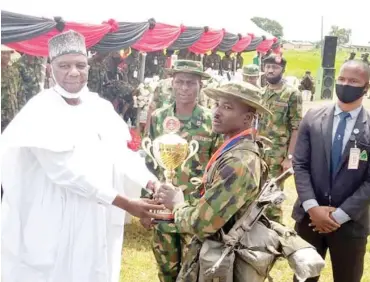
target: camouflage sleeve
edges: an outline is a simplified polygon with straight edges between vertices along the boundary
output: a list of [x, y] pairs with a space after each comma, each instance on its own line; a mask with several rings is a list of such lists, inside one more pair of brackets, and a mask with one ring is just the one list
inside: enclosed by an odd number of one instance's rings
[[300, 91], [298, 90], [294, 90], [288, 102], [289, 108], [289, 128], [291, 131], [296, 130], [298, 130], [299, 124], [301, 122], [302, 118], [302, 96]]
[[[154, 113], [153, 113], [150, 120], [150, 124], [148, 133], [148, 137], [153, 141], [157, 136], [156, 128], [157, 118]], [[145, 160], [147, 168], [148, 168], [150, 172], [154, 174], [157, 178], [159, 178], [158, 175], [159, 171], [157, 166], [157, 169], [154, 169], [154, 165], [153, 161], [150, 156], [146, 156]]]
[[153, 95], [150, 105], [150, 109], [153, 110], [157, 109], [161, 107], [160, 102], [161, 102], [160, 99], [160, 91], [161, 93], [160, 89], [160, 85], [159, 83], [157, 87], [156, 87], [154, 92]]
[[180, 233], [187, 233], [195, 235], [201, 240], [214, 234], [221, 228], [245, 205], [251, 203], [258, 192], [258, 187], [260, 179], [260, 161], [257, 155], [251, 152], [245, 153], [243, 152], [243, 156], [227, 158], [220, 164], [214, 176], [211, 188], [206, 191], [203, 197], [192, 204], [186, 203], [176, 206], [174, 210], [175, 219], [175, 223]]
[[22, 83], [22, 78], [20, 73], [18, 69], [15, 69], [14, 72], [14, 81], [17, 93], [18, 109], [19, 112], [26, 103], [27, 102], [26, 95], [24, 89], [24, 83]]

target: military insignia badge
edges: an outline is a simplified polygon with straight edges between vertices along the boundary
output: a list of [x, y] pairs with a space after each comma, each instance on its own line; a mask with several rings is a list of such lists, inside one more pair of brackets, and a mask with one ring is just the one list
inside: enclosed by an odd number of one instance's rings
[[368, 161], [368, 157], [367, 152], [366, 150], [363, 150], [360, 155], [360, 161]]
[[280, 56], [276, 56], [275, 58], [275, 62], [278, 64], [282, 63], [281, 62], [281, 57]]
[[181, 125], [179, 120], [175, 117], [166, 117], [163, 123], [164, 132], [167, 133], [175, 133], [179, 131]]

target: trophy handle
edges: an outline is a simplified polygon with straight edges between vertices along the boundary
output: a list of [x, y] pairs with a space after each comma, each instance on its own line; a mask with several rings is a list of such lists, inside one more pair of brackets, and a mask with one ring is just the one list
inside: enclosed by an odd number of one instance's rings
[[190, 183], [196, 186], [198, 186], [202, 184], [202, 179], [197, 177], [193, 177], [190, 179]]
[[184, 161], [181, 166], [182, 171], [183, 170], [186, 162], [197, 153], [199, 148], [199, 144], [198, 141], [194, 140], [192, 140], [191, 142], [190, 140], [189, 147], [189, 151], [190, 151], [188, 156]]
[[153, 156], [150, 149], [153, 147], [152, 140], [150, 138], [146, 137], [142, 139], [142, 147], [143, 149], [152, 160], [153, 161], [154, 169], [156, 169], [158, 165], [157, 161], [156, 160]]

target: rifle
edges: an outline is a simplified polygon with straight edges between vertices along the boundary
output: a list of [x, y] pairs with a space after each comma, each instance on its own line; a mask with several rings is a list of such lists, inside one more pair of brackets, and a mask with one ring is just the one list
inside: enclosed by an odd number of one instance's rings
[[223, 234], [223, 240], [226, 246], [226, 247], [220, 257], [212, 267], [206, 270], [205, 275], [211, 275], [215, 273], [224, 259], [235, 249], [243, 236], [244, 232], [249, 232], [258, 221], [261, 217], [268, 206], [272, 205], [276, 206], [281, 204], [286, 198], [284, 193], [279, 189], [279, 185], [285, 181], [289, 177], [294, 174], [292, 167], [284, 172], [279, 176], [277, 178], [273, 178], [265, 183], [262, 188], [256, 199], [250, 206], [241, 218], [236, 222], [231, 230], [227, 234]]

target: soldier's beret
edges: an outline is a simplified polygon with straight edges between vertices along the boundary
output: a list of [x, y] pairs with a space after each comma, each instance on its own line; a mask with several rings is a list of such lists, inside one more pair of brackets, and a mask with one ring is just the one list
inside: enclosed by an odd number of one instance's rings
[[280, 66], [285, 69], [287, 62], [281, 55], [271, 54], [263, 60], [264, 64], [275, 64]]

